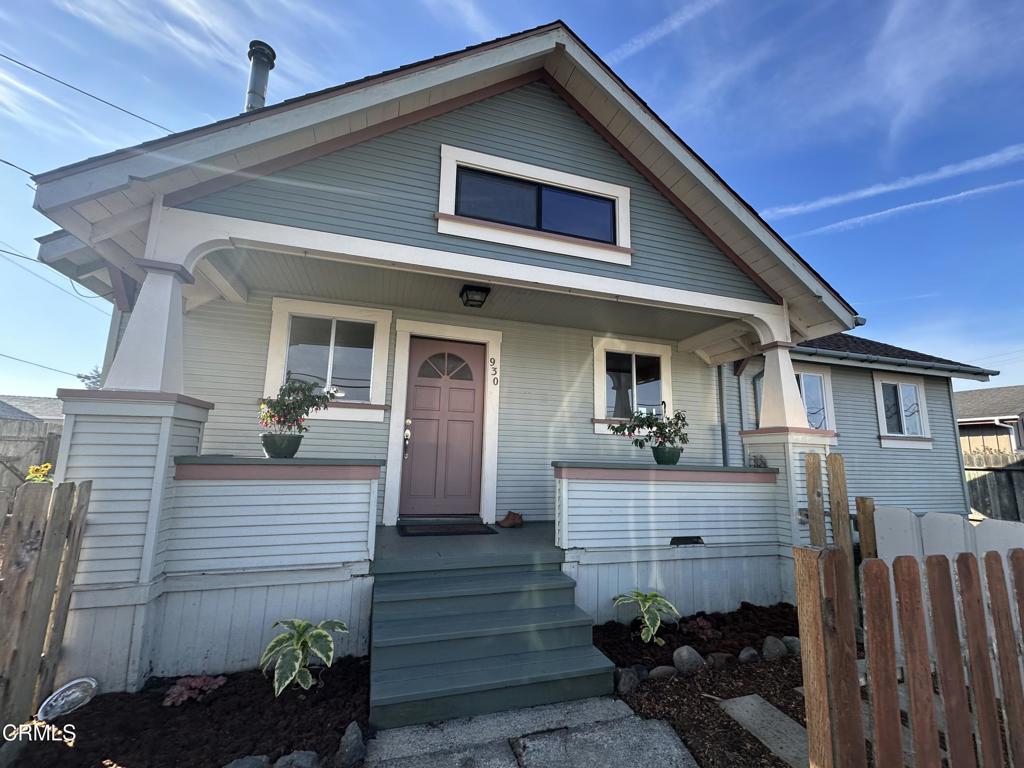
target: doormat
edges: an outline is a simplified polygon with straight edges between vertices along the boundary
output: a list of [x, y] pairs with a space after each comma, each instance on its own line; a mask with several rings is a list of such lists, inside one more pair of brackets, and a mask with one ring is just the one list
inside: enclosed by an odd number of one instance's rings
[[456, 524], [405, 524], [397, 526], [398, 534], [402, 536], [440, 536], [497, 534], [496, 530], [487, 525], [480, 523], [460, 523]]

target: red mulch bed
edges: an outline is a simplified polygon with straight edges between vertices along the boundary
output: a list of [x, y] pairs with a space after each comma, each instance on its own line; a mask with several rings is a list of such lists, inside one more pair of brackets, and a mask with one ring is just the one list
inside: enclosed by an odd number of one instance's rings
[[771, 606], [759, 606], [743, 602], [738, 610], [727, 613], [699, 613], [685, 617], [674, 623], [663, 623], [657, 635], [666, 642], [663, 646], [642, 643], [639, 638], [639, 618], [628, 625], [613, 621], [594, 627], [593, 643], [620, 668], [642, 663], [649, 668], [662, 665], [672, 666], [672, 652], [680, 646], [689, 645], [704, 656], [713, 652], [722, 652], [737, 655], [745, 646], [752, 646], [759, 652], [766, 636], [800, 636], [796, 609], [792, 604], [782, 603]]
[[232, 674], [221, 688], [211, 691], [200, 701], [188, 701], [177, 707], [163, 707], [161, 701], [175, 679], [151, 680], [140, 693], [113, 693], [102, 695], [57, 724], [75, 723], [77, 739], [73, 750], [59, 743], [30, 743], [23, 752], [17, 768], [107, 768], [112, 764], [126, 768], [217, 768], [246, 755], [268, 755], [272, 761], [295, 750], [314, 750], [324, 759], [332, 757], [348, 724], [354, 720], [367, 730], [369, 691], [369, 663], [367, 658], [343, 657], [321, 673], [321, 685], [306, 692], [291, 688], [275, 699], [270, 681], [257, 670]]

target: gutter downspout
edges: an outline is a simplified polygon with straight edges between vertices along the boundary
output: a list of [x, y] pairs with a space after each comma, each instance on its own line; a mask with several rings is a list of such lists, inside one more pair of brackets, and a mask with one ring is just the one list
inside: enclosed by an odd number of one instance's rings
[[718, 390], [718, 401], [720, 421], [722, 459], [723, 467], [730, 467], [729, 446], [728, 421], [726, 402], [725, 379], [724, 377], [723, 366], [719, 365], [716, 370]]

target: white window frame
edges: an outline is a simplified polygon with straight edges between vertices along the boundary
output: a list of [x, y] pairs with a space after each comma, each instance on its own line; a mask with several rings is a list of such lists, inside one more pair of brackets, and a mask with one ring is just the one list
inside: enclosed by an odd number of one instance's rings
[[[932, 449], [932, 443], [926, 399], [925, 385], [923, 377], [877, 371], [873, 374], [880, 443], [883, 448]], [[896, 384], [902, 411], [902, 394], [898, 385], [905, 384], [917, 386], [922, 434], [918, 435], [892, 434], [888, 432], [886, 423], [882, 387], [883, 383]]]
[[386, 383], [392, 314], [390, 310], [275, 297], [272, 302], [272, 318], [264, 392], [265, 397], [275, 396], [285, 379], [291, 317], [298, 316], [374, 324], [369, 403], [355, 402], [350, 404], [341, 399], [334, 401], [337, 405], [310, 415], [310, 419], [323, 420], [384, 422]]
[[[804, 375], [813, 375], [820, 376], [823, 381], [824, 398], [827, 422], [824, 429], [830, 431], [837, 431], [832, 390], [831, 370], [828, 366], [812, 365], [794, 362], [793, 369], [798, 378]], [[802, 401], [803, 399], [803, 382], [800, 378], [799, 385]], [[806, 404], [804, 400], [804, 407], [806, 413]]]
[[[630, 188], [602, 181], [448, 145], [442, 145], [439, 199], [437, 223], [439, 233], [482, 240], [537, 250], [625, 265], [631, 264], [630, 205]], [[613, 199], [615, 203], [616, 241], [614, 245], [579, 238], [457, 216], [455, 212], [457, 171], [459, 167], [467, 167]]]
[[606, 352], [613, 352], [656, 356], [660, 358], [662, 390], [662, 399], [665, 404], [666, 415], [673, 414], [671, 365], [673, 348], [669, 345], [610, 337], [593, 337], [594, 357], [594, 434], [611, 434], [607, 421], [606, 374]]

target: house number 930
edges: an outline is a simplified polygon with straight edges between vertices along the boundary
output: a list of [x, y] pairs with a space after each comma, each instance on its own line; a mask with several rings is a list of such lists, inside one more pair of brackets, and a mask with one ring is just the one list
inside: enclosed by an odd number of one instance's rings
[[497, 363], [495, 357], [490, 357], [489, 360], [490, 373], [492, 377], [492, 384], [496, 386], [499, 384], [499, 380]]

